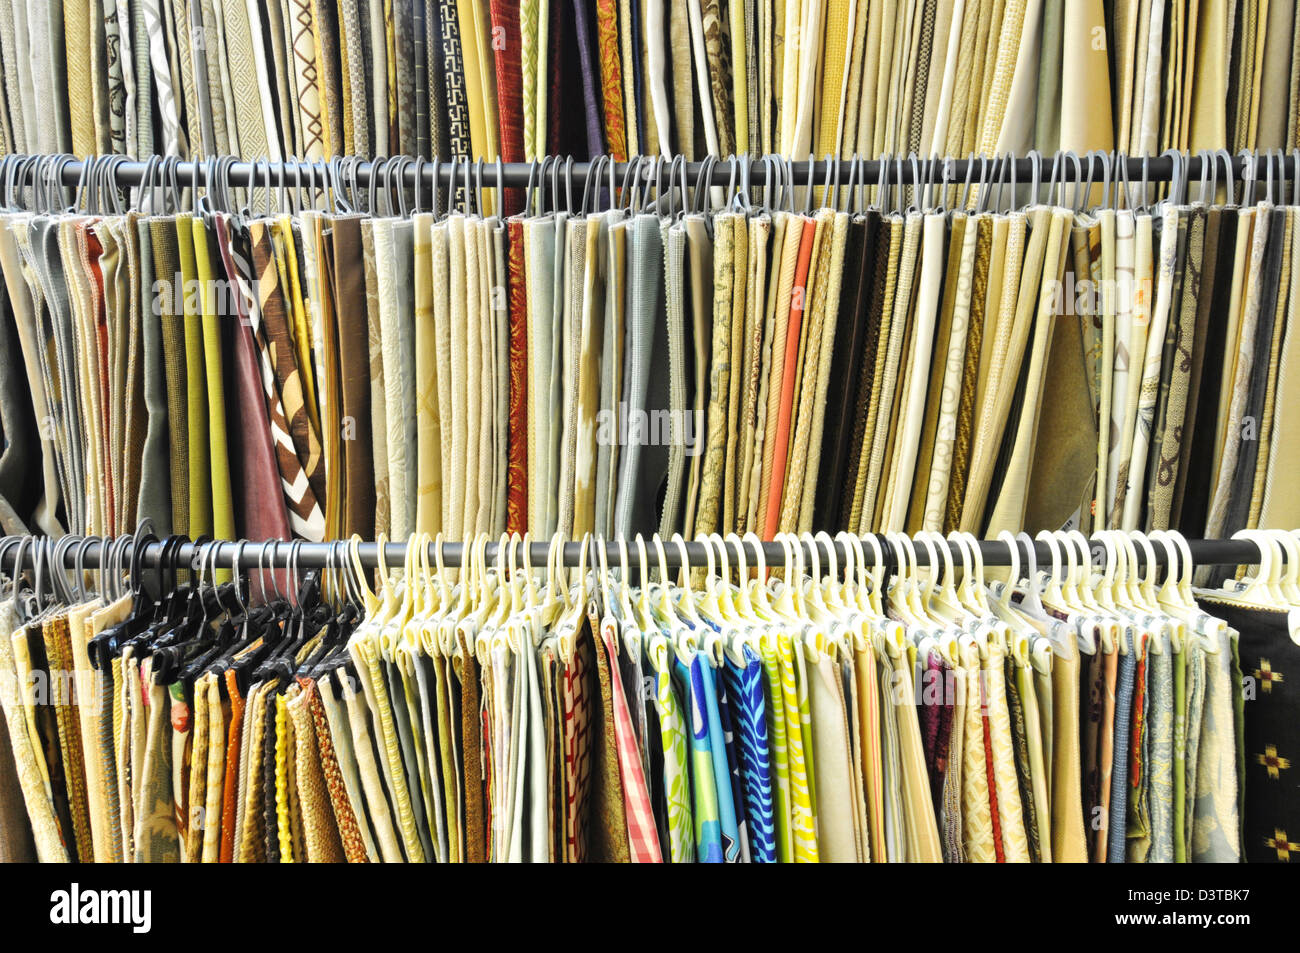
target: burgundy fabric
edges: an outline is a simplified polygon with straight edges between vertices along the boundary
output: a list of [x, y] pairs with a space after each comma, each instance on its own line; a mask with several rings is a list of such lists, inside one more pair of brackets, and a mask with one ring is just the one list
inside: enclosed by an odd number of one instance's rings
[[[505, 162], [524, 162], [526, 157], [523, 136], [523, 107], [520, 48], [521, 40], [518, 0], [491, 0], [490, 11], [494, 37], [501, 35], [501, 42], [494, 42], [501, 158]], [[504, 216], [515, 215], [523, 209], [524, 193], [522, 189], [505, 189]]]

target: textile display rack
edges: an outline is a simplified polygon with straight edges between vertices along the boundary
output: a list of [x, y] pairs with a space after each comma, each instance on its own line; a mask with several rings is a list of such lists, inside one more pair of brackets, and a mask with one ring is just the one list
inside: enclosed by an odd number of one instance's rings
[[[558, 574], [553, 543], [533, 546], [536, 573], [487, 572], [486, 536], [448, 547], [436, 571], [393, 543], [378, 573], [348, 571], [332, 606], [313, 568], [377, 566], [377, 543], [159, 542], [145, 521], [134, 536], [0, 539], [0, 570], [36, 562], [30, 589], [18, 573], [0, 608], [0, 701], [17, 771], [3, 809], [6, 856], [96, 862], [1189, 862], [1281, 862], [1300, 850], [1289, 769], [1295, 692], [1288, 677], [1300, 654], [1288, 616], [1300, 607], [1295, 588], [1296, 533], [1246, 531], [1230, 541], [1105, 533], [1094, 538], [1117, 562], [1079, 580], [1080, 562], [1063, 565], [1062, 548], [1085, 543], [1077, 532], [979, 542], [988, 562], [1005, 565], [1022, 544], [1051, 560], [1029, 583], [985, 581], [969, 535], [948, 537], [964, 575], [916, 573], [927, 549], [932, 564], [944, 537], [918, 533], [915, 550], [897, 533], [868, 543], [904, 558], [887, 585], [876, 563], [823, 572], [811, 550], [857, 552], [854, 537], [708, 538], [666, 547], [708, 573], [674, 582], [606, 572], [624, 555], [592, 537], [564, 544], [564, 561], [593, 571]], [[1187, 588], [1194, 561], [1261, 562], [1257, 578], [1223, 591]], [[730, 579], [721, 546], [785, 566], [784, 578]], [[1151, 558], [1161, 549], [1178, 562], [1155, 594]], [[247, 587], [219, 582], [223, 567], [252, 569]], [[183, 582], [167, 571], [194, 557], [195, 577]]]
[[[264, 569], [285, 568], [290, 558], [301, 569], [324, 568], [337, 564], [340, 549], [348, 542], [246, 541], [183, 542], [170, 558], [177, 565], [208, 563], [216, 566]], [[68, 541], [58, 554], [66, 567], [99, 568], [108, 551], [114, 551], [122, 566], [131, 562], [137, 543], [134, 537], [65, 537]], [[1195, 539], [1186, 541], [1194, 566], [1251, 565], [1259, 561], [1259, 544], [1247, 539]], [[563, 565], [570, 567], [579, 565], [587, 548], [586, 566], [597, 566], [601, 547], [608, 565], [618, 565], [622, 553], [617, 542], [592, 539], [585, 542], [563, 541]], [[785, 559], [788, 550], [782, 542], [731, 539], [724, 542], [729, 557], [755, 561], [759, 547], [766, 565], [776, 565]], [[27, 569], [34, 565], [34, 549], [17, 545], [23, 537], [4, 537], [0, 539], [0, 571], [12, 570], [16, 559]], [[820, 534], [821, 539], [793, 541], [806, 558], [812, 545], [823, 562], [832, 557], [842, 564], [845, 559], [845, 541]], [[976, 541], [984, 566], [1011, 565], [1010, 541], [998, 539]], [[462, 565], [467, 544], [460, 542], [430, 542], [429, 551], [431, 563], [439, 549], [441, 564], [454, 568]], [[1023, 535], [1014, 544], [1021, 555], [1031, 545], [1038, 566], [1045, 566], [1052, 560], [1052, 544]], [[684, 543], [686, 561], [693, 567], [703, 567], [709, 557], [708, 544], [693, 540]], [[407, 542], [384, 543], [384, 564], [391, 568], [400, 567], [407, 556]], [[551, 542], [529, 542], [528, 560], [534, 567], [544, 567], [554, 548]], [[143, 542], [142, 566], [156, 568], [165, 544], [155, 540]], [[365, 568], [379, 567], [379, 544], [368, 541], [359, 544], [358, 555]], [[671, 569], [682, 564], [682, 547], [664, 540], [665, 561]], [[887, 566], [894, 559], [892, 546], [884, 534], [875, 536]], [[486, 560], [495, 563], [501, 543], [493, 541], [486, 544]], [[919, 565], [929, 566], [929, 550], [918, 544], [915, 555]], [[521, 565], [524, 552], [513, 543], [504, 543]], [[947, 544], [955, 561], [961, 558], [961, 548], [951, 539]], [[630, 540], [626, 545], [629, 560], [638, 557], [638, 548]], [[644, 540], [653, 567], [658, 565], [658, 553]], [[1156, 562], [1163, 566], [1166, 558], [1163, 547], [1155, 546]]]
[[1142, 183], [1164, 183], [1179, 175], [1188, 182], [1221, 173], [1233, 181], [1266, 181], [1275, 176], [1295, 181], [1300, 154], [1242, 152], [1234, 156], [1225, 150], [1192, 154], [1169, 151], [1157, 156], [1131, 156], [1095, 151], [1082, 155], [1072, 153], [955, 157], [894, 156], [790, 160], [775, 156], [748, 156], [687, 162], [679, 157], [641, 156], [626, 162], [576, 161], [570, 157], [551, 157], [535, 162], [498, 162], [442, 160], [399, 156], [375, 159], [343, 157], [327, 161], [254, 161], [233, 157], [192, 160], [156, 156], [144, 162], [113, 155], [82, 160], [70, 155], [13, 155], [0, 158], [0, 179], [12, 185], [54, 172], [63, 186], [77, 186], [87, 173], [87, 162], [121, 186], [135, 186], [146, 180], [186, 187], [220, 179], [237, 188], [262, 181], [280, 187], [343, 181], [355, 188], [368, 189], [376, 172], [394, 185], [399, 174], [404, 185], [414, 188], [418, 177], [426, 187], [451, 187], [458, 179], [464, 186], [521, 188], [540, 183], [540, 175], [584, 184], [594, 166], [617, 184], [630, 184], [633, 172], [644, 183], [673, 176], [694, 185], [703, 184], [704, 173], [714, 187], [742, 182], [762, 186], [779, 164], [788, 184], [849, 183], [850, 170], [856, 166], [856, 185], [912, 184], [919, 180], [961, 185], [986, 171], [1018, 184], [1088, 181], [1101, 185], [1108, 177], [1136, 188]]

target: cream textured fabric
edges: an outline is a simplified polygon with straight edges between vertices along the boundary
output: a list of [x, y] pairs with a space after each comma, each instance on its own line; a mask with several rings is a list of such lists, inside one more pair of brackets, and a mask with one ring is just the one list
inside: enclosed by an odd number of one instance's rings
[[1050, 313], [1052, 289], [1062, 280], [1068, 248], [1067, 233], [1068, 214], [1063, 209], [1052, 212], [1050, 229], [1045, 244], [1041, 285], [1039, 289], [1031, 348], [1028, 354], [1029, 370], [1025, 392], [1026, 398], [1013, 453], [987, 532], [993, 534], [1005, 529], [1017, 530], [1022, 524], [1027, 498], [1029, 468], [1034, 456], [1038, 405], [1045, 382], [1044, 370], [1047, 362], [1047, 348], [1050, 343], [1052, 318]]
[[15, 689], [20, 683], [12, 639], [18, 624], [12, 599], [0, 602], [0, 672], [3, 676], [0, 695], [19, 782], [32, 826], [38, 860], [44, 863], [67, 862], [70, 858], [62, 840], [47, 781], [40, 768], [39, 751], [33, 744], [21, 698]]

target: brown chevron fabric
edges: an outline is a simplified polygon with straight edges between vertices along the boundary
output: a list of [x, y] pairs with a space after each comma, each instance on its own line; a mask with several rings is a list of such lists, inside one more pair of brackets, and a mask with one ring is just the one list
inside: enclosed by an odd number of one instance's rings
[[286, 307], [271, 246], [269, 221], [256, 221], [249, 225], [249, 240], [258, 307], [250, 310], [249, 321], [257, 348], [263, 394], [269, 416], [271, 436], [291, 529], [294, 534], [310, 540], [324, 539], [325, 525], [321, 504], [325, 491], [323, 456], [318, 435], [311, 426], [303, 395], [301, 378], [296, 363], [286, 315]]
[[270, 221], [254, 221], [249, 228], [254, 267], [256, 276], [261, 324], [259, 343], [270, 362], [293, 444], [312, 492], [319, 501], [325, 494], [324, 468], [319, 436], [312, 424], [306, 405], [301, 374], [296, 362], [294, 346], [288, 324], [287, 305], [280, 283], [280, 273], [273, 256]]

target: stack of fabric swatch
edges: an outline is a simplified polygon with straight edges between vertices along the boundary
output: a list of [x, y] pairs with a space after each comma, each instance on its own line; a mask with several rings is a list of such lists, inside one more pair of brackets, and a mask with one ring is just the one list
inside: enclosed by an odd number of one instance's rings
[[518, 216], [479, 215], [471, 188], [451, 210], [407, 207], [408, 196], [335, 193], [371, 213], [306, 208], [224, 211], [216, 189], [200, 214], [148, 206], [166, 190], [142, 189], [140, 210], [7, 212], [0, 216], [3, 450], [0, 460], [0, 518], [11, 531], [126, 533], [147, 516], [163, 531], [230, 539], [533, 533], [534, 538], [719, 532], [906, 531], [1177, 528], [1194, 537], [1300, 524], [1300, 497], [1284, 491], [1297, 446], [1300, 218], [1272, 185], [1229, 190], [1220, 204], [1195, 185], [1151, 206], [1136, 186], [1087, 211], [1059, 204], [1061, 188], [1017, 206], [977, 182], [969, 189], [924, 189], [947, 207], [901, 209], [901, 190], [806, 190], [807, 210], [795, 210], [790, 189], [729, 196], [715, 213], [708, 189], [626, 189], [609, 208], [598, 187], [565, 207], [565, 189], [535, 190]]
[[1296, 552], [1295, 536], [1255, 534], [1270, 553], [1252, 583], [1193, 592], [1181, 541], [1156, 534], [1174, 569], [1161, 587], [1137, 571], [1138, 536], [1100, 533], [1105, 572], [1092, 572], [1082, 534], [1057, 534], [1052, 567], [1027, 584], [986, 583], [967, 536], [942, 580], [915, 572], [914, 546], [952, 556], [942, 536], [892, 539], [902, 570], [891, 580], [855, 537], [841, 536], [848, 565], [823, 567], [788, 558], [778, 579], [727, 564], [720, 536], [699, 581], [670, 582], [658, 537], [615, 565], [536, 571], [484, 559], [486, 536], [473, 541], [461, 570], [431, 568], [428, 536], [411, 540], [403, 570], [383, 566], [373, 591], [363, 573], [349, 571], [342, 601], [330, 606], [315, 572], [291, 584], [291, 596], [199, 578], [174, 586], [165, 554], [157, 580], [127, 592], [110, 574], [102, 598], [54, 569], [54, 600], [15, 584], [0, 604], [0, 684], [10, 788], [0, 790], [5, 854], [97, 862], [582, 862], [1197, 862], [1289, 861], [1299, 852], [1300, 813], [1290, 778], [1298, 690], [1289, 675], [1300, 657], [1285, 620], [1300, 604], [1280, 575], [1282, 549]]
[[643, 0], [231, 0], [4, 0], [0, 5], [0, 149], [4, 152], [304, 158], [398, 154], [517, 161], [552, 155], [668, 155], [917, 153], [926, 155], [1104, 149], [1151, 155], [1167, 149], [1290, 149], [1300, 145], [1294, 98], [1300, 59], [1295, 0], [1199, 0], [1194, 4], [1119, 0]]

